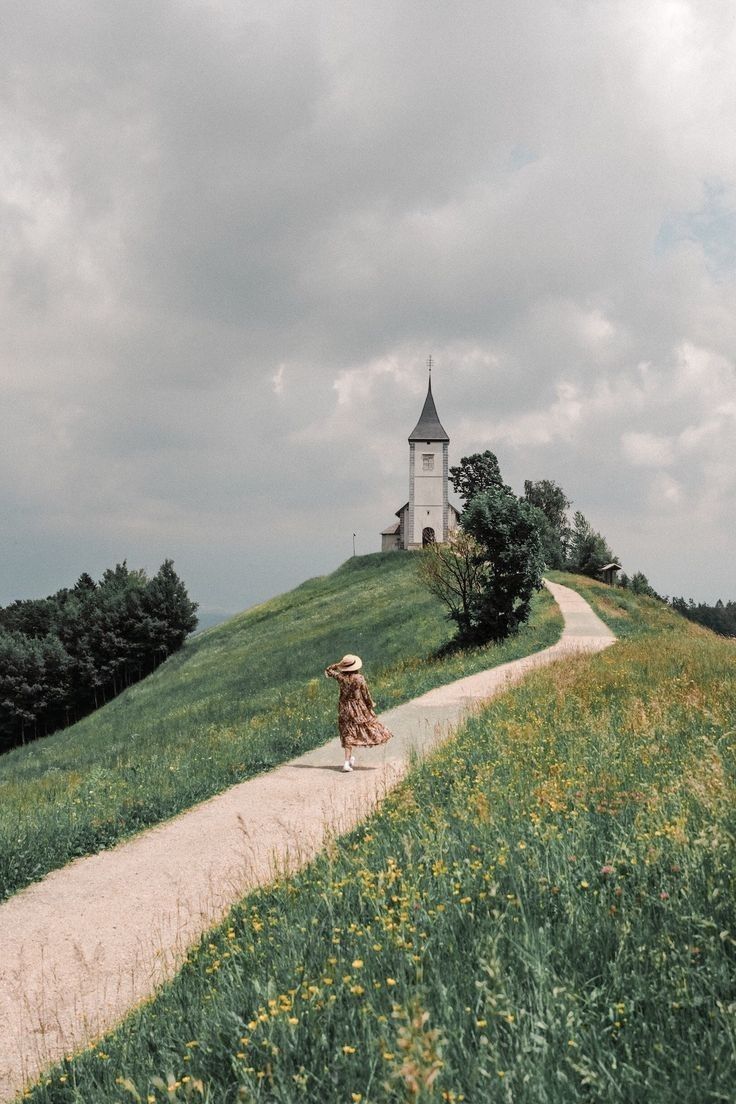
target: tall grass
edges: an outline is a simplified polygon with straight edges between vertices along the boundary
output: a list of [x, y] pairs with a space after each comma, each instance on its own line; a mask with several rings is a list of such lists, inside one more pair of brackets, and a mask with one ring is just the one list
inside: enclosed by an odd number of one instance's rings
[[306, 1102], [504, 1101], [513, 1104], [567, 1104], [571, 1101], [676, 1102], [732, 1101], [736, 1052], [736, 941], [735, 878], [736, 687], [733, 646], [664, 610], [632, 597], [630, 638], [597, 657], [569, 659], [535, 674], [517, 689], [493, 701], [433, 756], [420, 763], [370, 820], [298, 875], [250, 896], [193, 952], [177, 978], [100, 1045], [65, 1063], [26, 1096], [39, 1104], [121, 1101]]
[[438, 660], [432, 655], [451, 634], [441, 606], [417, 581], [415, 555], [396, 553], [353, 558], [331, 575], [308, 582], [188, 641], [186, 647], [149, 677], [76, 726], [0, 757], [0, 899], [77, 856], [92, 853], [330, 739], [335, 733], [335, 688], [322, 677], [323, 668], [346, 652], [360, 652], [379, 708], [389, 707], [441, 683], [544, 647], [558, 638], [562, 619], [545, 592], [538, 595], [532, 624], [502, 647], [479, 649]]

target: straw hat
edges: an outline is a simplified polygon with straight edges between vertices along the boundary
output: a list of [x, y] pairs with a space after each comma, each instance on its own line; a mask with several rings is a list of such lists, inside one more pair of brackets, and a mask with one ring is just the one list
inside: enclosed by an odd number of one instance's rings
[[352, 654], [346, 654], [339, 662], [336, 666], [344, 673], [357, 672], [362, 666], [362, 661], [360, 657]]

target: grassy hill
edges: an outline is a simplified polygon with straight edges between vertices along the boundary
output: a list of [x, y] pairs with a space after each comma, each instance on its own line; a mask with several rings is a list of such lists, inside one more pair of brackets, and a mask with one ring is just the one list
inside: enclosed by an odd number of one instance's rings
[[687, 622], [658, 602], [562, 575], [560, 581], [579, 587], [622, 637], [621, 643], [596, 657], [574, 657], [531, 675], [524, 684], [490, 703], [434, 755], [419, 764], [366, 823], [299, 875], [249, 896], [193, 951], [178, 977], [99, 1045], [62, 1065], [28, 1095], [33, 1102], [220, 1101], [391, 1104], [396, 1101], [538, 1104], [732, 1101], [736, 1040], [736, 686], [733, 645]]
[[155, 673], [77, 725], [0, 757], [0, 898], [79, 855], [88, 854], [170, 816], [234, 784], [330, 739], [335, 733], [335, 687], [321, 676], [325, 666], [348, 652], [360, 653], [379, 708], [386, 708], [440, 683], [549, 645], [560, 634], [561, 620], [547, 593], [539, 594], [531, 626], [503, 647], [480, 649], [437, 661], [432, 654], [452, 635], [441, 606], [417, 581], [415, 555], [395, 554], [354, 557], [332, 574], [308, 582], [195, 637]]

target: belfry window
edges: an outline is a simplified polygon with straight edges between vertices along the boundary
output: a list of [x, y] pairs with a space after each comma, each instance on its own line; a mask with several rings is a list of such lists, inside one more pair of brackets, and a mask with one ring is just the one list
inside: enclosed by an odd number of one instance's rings
[[429, 454], [422, 454], [422, 470], [426, 472], [434, 471], [434, 454]]

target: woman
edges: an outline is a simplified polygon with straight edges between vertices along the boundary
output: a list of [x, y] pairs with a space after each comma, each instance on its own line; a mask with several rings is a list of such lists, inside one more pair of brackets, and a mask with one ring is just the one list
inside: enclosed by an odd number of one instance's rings
[[340, 739], [345, 757], [342, 772], [351, 772], [355, 767], [354, 747], [373, 747], [387, 742], [392, 735], [376, 717], [373, 702], [364, 677], [359, 673], [362, 666], [362, 660], [357, 656], [348, 653], [339, 662], [328, 667], [325, 671], [325, 675], [338, 681], [340, 689], [338, 712], [338, 723]]

